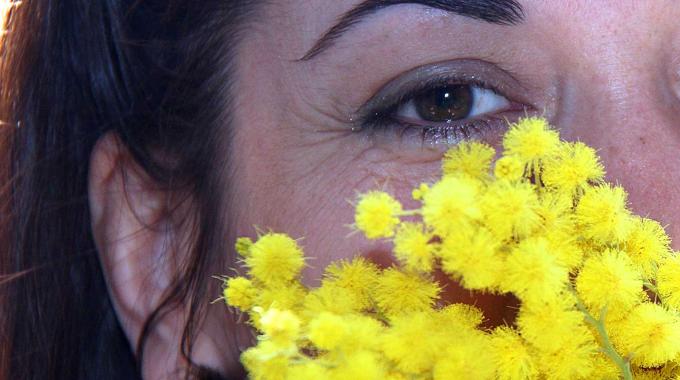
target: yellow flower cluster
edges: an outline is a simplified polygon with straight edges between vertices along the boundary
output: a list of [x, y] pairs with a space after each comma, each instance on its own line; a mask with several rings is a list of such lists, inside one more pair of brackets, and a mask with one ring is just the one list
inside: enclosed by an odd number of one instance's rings
[[[680, 379], [680, 258], [671, 250], [669, 238], [659, 222], [633, 215], [628, 209], [625, 189], [604, 182], [604, 169], [595, 150], [579, 142], [564, 142], [543, 118], [526, 118], [511, 126], [504, 138], [501, 157], [490, 147], [478, 142], [463, 142], [445, 154], [442, 178], [435, 183], [419, 185], [412, 194], [422, 207], [409, 211], [387, 193], [376, 190], [360, 196], [356, 205], [355, 227], [370, 239], [391, 239], [398, 265], [383, 269], [362, 258], [332, 263], [326, 270], [320, 286], [308, 289], [300, 283], [300, 272], [304, 265], [303, 253], [296, 241], [283, 234], [267, 233], [254, 242], [243, 238], [236, 243], [249, 275], [227, 279], [223, 296], [228, 304], [244, 312], [258, 332], [258, 344], [244, 352], [241, 358], [252, 379], [396, 379]], [[484, 312], [471, 305], [447, 304], [439, 297], [443, 286], [434, 279], [433, 271], [440, 270], [467, 289], [481, 292], [516, 295], [520, 302], [516, 320], [502, 327], [483, 328]]]

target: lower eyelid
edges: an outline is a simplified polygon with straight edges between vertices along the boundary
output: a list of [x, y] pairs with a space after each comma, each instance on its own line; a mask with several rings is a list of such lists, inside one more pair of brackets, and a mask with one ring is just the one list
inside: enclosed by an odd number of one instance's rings
[[491, 145], [495, 146], [499, 144], [503, 133], [507, 128], [509, 122], [513, 122], [524, 116], [532, 115], [537, 111], [528, 105], [510, 102], [507, 109], [492, 114], [482, 115], [472, 119], [462, 120], [444, 124], [434, 125], [423, 125], [416, 121], [404, 120], [386, 116], [363, 125], [360, 131], [375, 144], [394, 150], [423, 149], [433, 149], [443, 151], [465, 140], [482, 140]]
[[505, 117], [490, 117], [458, 122], [440, 126], [423, 126], [407, 122], [399, 121], [388, 122], [373, 126], [367, 131], [375, 142], [392, 145], [396, 143], [398, 147], [414, 147], [418, 148], [431, 147], [446, 147], [454, 145], [468, 139], [491, 140], [505, 128], [506, 124]]
[[482, 118], [465, 121], [450, 125], [439, 127], [422, 128], [424, 140], [433, 144], [444, 143], [450, 145], [459, 143], [464, 140], [473, 139], [482, 139], [488, 134], [500, 129], [504, 124], [504, 119], [492, 118]]

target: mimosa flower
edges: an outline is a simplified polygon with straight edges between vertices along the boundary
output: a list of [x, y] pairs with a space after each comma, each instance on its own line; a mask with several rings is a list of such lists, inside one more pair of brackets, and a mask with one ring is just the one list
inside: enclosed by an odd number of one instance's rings
[[524, 166], [522, 161], [516, 156], [504, 156], [496, 161], [494, 169], [494, 174], [497, 179], [501, 179], [511, 181], [516, 181], [521, 179], [524, 173]]
[[636, 218], [629, 236], [626, 240], [624, 249], [646, 279], [653, 277], [656, 269], [656, 264], [671, 255], [670, 240], [663, 227], [657, 221], [645, 218]]
[[531, 353], [531, 349], [529, 346], [515, 330], [508, 327], [501, 327], [494, 330], [491, 335], [491, 342], [492, 362], [496, 370], [496, 378], [500, 380], [519, 380], [537, 378], [538, 371], [534, 356]]
[[280, 310], [273, 308], [263, 313], [260, 319], [260, 323], [263, 333], [267, 335], [274, 343], [279, 344], [283, 347], [290, 345], [294, 345], [295, 340], [299, 337], [301, 320], [291, 312], [287, 310]]
[[580, 200], [575, 213], [577, 221], [581, 226], [584, 237], [592, 239], [601, 244], [611, 241], [615, 243], [623, 242], [627, 239], [633, 228], [633, 220], [629, 210], [627, 210], [627, 194], [623, 188], [619, 186], [602, 185], [589, 189]]
[[478, 203], [479, 184], [472, 180], [464, 178], [452, 177], [447, 177], [432, 186], [424, 196], [423, 201], [422, 215], [425, 223], [433, 228], [435, 234], [444, 237], [457, 230], [480, 218], [481, 214]]
[[521, 300], [528, 302], [549, 300], [554, 298], [564, 290], [568, 281], [568, 269], [552, 254], [548, 241], [542, 238], [533, 238], [522, 241], [509, 255], [506, 261], [501, 285], [501, 289], [514, 293], [519, 296]]
[[347, 328], [344, 319], [334, 314], [324, 312], [310, 322], [309, 327], [309, 339], [317, 347], [323, 350], [331, 350], [336, 348], [340, 344], [347, 334]]
[[393, 236], [395, 228], [400, 221], [399, 216], [402, 210], [401, 204], [388, 194], [384, 192], [376, 191], [372, 191], [361, 196], [356, 207], [355, 220], [356, 227], [365, 234], [367, 238], [371, 239], [384, 238]]
[[445, 238], [438, 253], [443, 271], [461, 282], [466, 288], [480, 290], [493, 290], [499, 286], [504, 267], [504, 262], [499, 251], [501, 246], [491, 233], [483, 228], [467, 228], [456, 231]]
[[384, 271], [377, 282], [374, 295], [377, 308], [388, 316], [392, 316], [410, 312], [428, 310], [433, 306], [439, 295], [440, 289], [439, 285], [427, 278], [412, 272], [403, 272], [395, 268], [391, 268]]
[[397, 230], [394, 240], [394, 253], [396, 257], [407, 269], [414, 270], [422, 270], [430, 272], [433, 267], [434, 254], [436, 250], [436, 245], [429, 243], [433, 236], [424, 230], [424, 226], [419, 223], [403, 223]]
[[223, 296], [226, 302], [231, 306], [239, 308], [243, 310], [247, 310], [254, 306], [257, 295], [257, 290], [250, 280], [244, 277], [235, 277], [227, 280], [225, 290], [224, 288]]
[[249, 250], [248, 256], [245, 259], [245, 264], [250, 270], [252, 277], [265, 284], [277, 284], [294, 279], [300, 272], [304, 264], [303, 254], [296, 241], [286, 235], [272, 233], [261, 236], [258, 240]]
[[[430, 184], [420, 183], [410, 194], [421, 206], [406, 211], [395, 198], [383, 191], [372, 191], [358, 197], [354, 226], [369, 239], [390, 239], [397, 263], [385, 270], [361, 257], [336, 261], [327, 266], [318, 286], [302, 286], [301, 271], [305, 264], [303, 253], [295, 240], [283, 234], [267, 233], [254, 242], [244, 237], [234, 245], [249, 273], [224, 280], [223, 298], [230, 305], [244, 312], [258, 333], [257, 345], [243, 352], [241, 360], [253, 380], [343, 380], [556, 379], [671, 379], [680, 376], [680, 257], [671, 251], [669, 237], [658, 222], [631, 214], [624, 189], [604, 182], [604, 170], [595, 150], [583, 144], [563, 142], [542, 118], [527, 118], [511, 126], [503, 141], [505, 150], [494, 166], [495, 150], [479, 142], [463, 142], [445, 154], [442, 179]], [[442, 273], [468, 290], [514, 295], [519, 301], [517, 318], [507, 325], [488, 329], [483, 310], [471, 305], [448, 303], [439, 296], [444, 286], [434, 279]]]
[[602, 182], [604, 175], [604, 169], [594, 149], [591, 148], [580, 142], [574, 143], [562, 143], [553, 157], [549, 157], [542, 174], [542, 179], [546, 186], [552, 187], [559, 192], [570, 195], [580, 195], [589, 184]]
[[459, 175], [463, 174], [475, 179], [482, 180], [486, 180], [489, 176], [489, 172], [492, 161], [496, 153], [494, 149], [485, 144], [475, 141], [466, 141], [451, 149], [446, 153], [442, 162], [442, 170], [444, 176], [451, 175]]
[[680, 311], [680, 257], [675, 255], [664, 260], [661, 264], [658, 271], [657, 287], [664, 304], [677, 310]]
[[680, 353], [680, 317], [662, 306], [651, 303], [644, 303], [635, 307], [624, 323], [619, 332], [618, 341], [623, 352], [633, 353], [632, 362], [643, 367], [657, 367], [677, 358]]
[[539, 168], [540, 161], [555, 153], [560, 145], [559, 134], [550, 128], [546, 120], [542, 118], [530, 117], [521, 120], [510, 129], [505, 135], [503, 139], [503, 145], [506, 155], [517, 157], [532, 173]]
[[640, 302], [643, 289], [643, 283], [641, 275], [634, 267], [631, 261], [624, 252], [609, 249], [601, 254], [593, 256], [586, 260], [576, 279], [576, 289], [582, 301], [590, 310], [592, 314], [597, 315], [606, 307], [608, 313], [614, 313], [618, 315], [632, 308]]
[[517, 183], [505, 181], [497, 181], [490, 185], [481, 198], [481, 207], [484, 225], [501, 241], [510, 239], [514, 237], [521, 238], [529, 236], [540, 224], [540, 218], [537, 212], [539, 207], [539, 199], [531, 184], [521, 182]]

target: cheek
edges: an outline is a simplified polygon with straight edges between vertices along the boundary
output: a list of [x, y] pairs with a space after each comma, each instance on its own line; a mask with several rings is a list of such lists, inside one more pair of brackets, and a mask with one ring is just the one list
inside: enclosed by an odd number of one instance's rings
[[354, 233], [351, 225], [354, 221], [354, 203], [359, 193], [377, 189], [384, 189], [401, 201], [405, 208], [412, 208], [417, 206], [411, 198], [411, 190], [421, 182], [440, 175], [439, 152], [431, 152], [432, 160], [391, 151], [353, 150], [351, 136], [341, 144], [345, 149], [333, 149], [329, 152], [328, 147], [306, 150], [305, 159], [291, 159], [296, 156], [294, 148], [283, 150], [270, 150], [268, 154], [284, 158], [267, 161], [278, 162], [267, 171], [257, 171], [243, 176], [247, 181], [241, 183], [237, 204], [239, 209], [238, 234], [253, 236], [252, 225], [257, 225], [260, 229], [287, 233], [296, 238], [302, 238], [301, 243], [309, 260], [304, 280], [312, 285], [317, 282], [326, 266], [333, 260], [363, 255], [385, 266], [390, 264], [390, 243], [382, 241], [369, 241], [359, 233]]
[[600, 147], [599, 152], [607, 171], [607, 180], [612, 183], [619, 183], [628, 191], [630, 207], [635, 214], [648, 217], [659, 221], [673, 240], [673, 249], [680, 249], [680, 187], [680, 141], [669, 124], [642, 122], [638, 125], [652, 125], [649, 129], [642, 131], [631, 126], [627, 126], [614, 136], [605, 128], [578, 131], [578, 137], [591, 146]]
[[[655, 147], [650, 149], [643, 146], [638, 148], [634, 148], [624, 153], [614, 148], [608, 149], [603, 154], [609, 173], [610, 180], [621, 183], [628, 191], [631, 209], [637, 214], [659, 220], [673, 240], [673, 249], [680, 249], [680, 186], [680, 176], [678, 172], [680, 167], [680, 160], [670, 152], [663, 152], [667, 149], [663, 147]], [[680, 151], [680, 147], [676, 147], [676, 152]]]

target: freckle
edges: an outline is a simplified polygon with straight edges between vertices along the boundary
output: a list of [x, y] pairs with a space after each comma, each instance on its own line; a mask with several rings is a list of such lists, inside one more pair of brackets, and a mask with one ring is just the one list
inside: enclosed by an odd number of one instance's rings
[[646, 142], [645, 138], [641, 136], [640, 138], [639, 136], [639, 140], [642, 145], [645, 145], [646, 143]]

